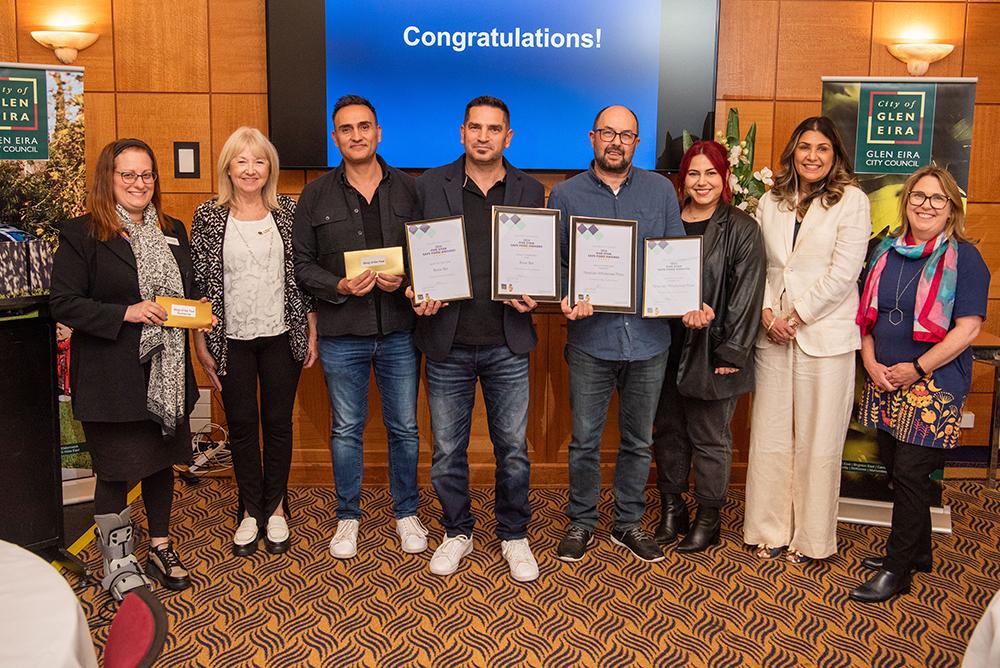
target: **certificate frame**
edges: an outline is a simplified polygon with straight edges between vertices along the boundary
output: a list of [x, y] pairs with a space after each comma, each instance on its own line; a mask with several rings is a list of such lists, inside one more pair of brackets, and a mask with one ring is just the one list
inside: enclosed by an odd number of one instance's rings
[[[406, 222], [406, 245], [410, 269], [410, 280], [414, 295], [411, 301], [414, 307], [422, 302], [431, 300], [445, 302], [458, 301], [473, 298], [471, 275], [467, 247], [467, 241], [463, 215], [422, 221]], [[414, 254], [414, 243], [424, 238], [438, 226], [450, 226], [459, 225], [461, 242], [458, 248], [452, 250], [461, 252], [461, 258], [464, 263], [464, 272], [459, 272], [464, 278], [464, 283], [459, 290], [449, 290], [452, 294], [434, 295], [427, 286], [433, 284], [422, 260], [418, 261]]]
[[[685, 237], [669, 237], [645, 238], [644, 243], [644, 273], [642, 318], [660, 318], [681, 317], [689, 311], [700, 309], [703, 303], [702, 299], [703, 295], [702, 275], [703, 265], [703, 236], [689, 236]], [[691, 267], [697, 284], [697, 298], [694, 303], [694, 307], [678, 313], [668, 308], [661, 308], [657, 303], [649, 304], [650, 290], [649, 285], [651, 277], [655, 277], [656, 272], [651, 270], [651, 264], [660, 259], [661, 251], [671, 247], [680, 247], [690, 246], [696, 248], [696, 267]], [[692, 249], [686, 249], [690, 255]]]
[[[491, 242], [491, 300], [496, 301], [504, 301], [512, 299], [519, 299], [522, 295], [526, 295], [536, 302], [559, 302], [561, 298], [561, 261], [560, 224], [561, 212], [556, 209], [498, 206], [492, 206]], [[517, 224], [517, 217], [526, 215], [538, 216], [551, 219], [551, 237], [545, 237], [551, 246], [546, 255], [551, 254], [553, 271], [552, 291], [526, 291], [513, 289], [510, 284], [502, 280], [501, 270], [505, 247], [502, 241], [504, 228]]]
[[[638, 222], [633, 220], [617, 220], [575, 216], [571, 216], [569, 235], [569, 274], [568, 297], [571, 308], [577, 301], [588, 301], [596, 312], [622, 313], [636, 313], [637, 234], [638, 230]], [[605, 226], [616, 228], [626, 228], [630, 235], [630, 265], [628, 273], [630, 289], [628, 305], [607, 304], [591, 299], [588, 294], [579, 293], [577, 274], [583, 263], [579, 262], [578, 253], [581, 241], [588, 235], [592, 238]]]

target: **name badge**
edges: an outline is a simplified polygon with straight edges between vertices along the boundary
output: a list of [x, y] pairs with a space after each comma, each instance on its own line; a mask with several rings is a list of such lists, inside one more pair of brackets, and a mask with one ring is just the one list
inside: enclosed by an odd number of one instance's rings
[[169, 245], [172, 245], [179, 246], [179, 240], [175, 237], [171, 236], [167, 236], [165, 235], [164, 237], [166, 241]]
[[263, 236], [267, 234], [270, 234], [274, 228], [270, 226], [266, 228], [257, 232], [258, 236]]

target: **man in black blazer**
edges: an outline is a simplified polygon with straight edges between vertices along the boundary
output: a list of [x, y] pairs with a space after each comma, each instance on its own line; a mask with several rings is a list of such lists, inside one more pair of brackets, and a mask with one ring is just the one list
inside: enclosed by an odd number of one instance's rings
[[434, 445], [431, 477], [441, 505], [446, 536], [430, 561], [430, 572], [443, 576], [455, 572], [462, 557], [472, 552], [473, 517], [471, 513], [467, 453], [477, 380], [481, 383], [496, 460], [496, 532], [515, 581], [527, 582], [538, 578], [538, 568], [526, 539], [531, 513], [528, 497], [529, 469], [526, 435], [529, 392], [529, 354], [537, 342], [530, 312], [536, 305], [528, 296], [499, 303], [490, 300], [492, 206], [544, 207], [544, 188], [541, 183], [513, 167], [502, 155], [512, 139], [507, 105], [497, 98], [481, 95], [467, 105], [460, 135], [466, 153], [453, 163], [429, 170], [417, 179], [417, 221], [463, 215], [474, 299], [449, 304], [436, 301], [422, 302], [414, 309], [419, 316], [413, 339], [427, 358], [426, 371]]

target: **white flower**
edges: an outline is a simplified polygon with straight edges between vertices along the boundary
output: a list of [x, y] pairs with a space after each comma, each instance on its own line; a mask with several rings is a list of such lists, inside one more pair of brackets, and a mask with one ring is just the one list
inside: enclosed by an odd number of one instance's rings
[[729, 179], [729, 185], [731, 190], [733, 194], [738, 194], [743, 192], [743, 188], [740, 186], [738, 178], [734, 174], [730, 174]]
[[737, 205], [737, 208], [744, 211], [746, 210], [749, 204], [748, 200], [743, 202]]
[[772, 171], [768, 167], [764, 167], [759, 171], [755, 171], [752, 176], [766, 185], [773, 186], [773, 179], [771, 178], [773, 175]]
[[737, 166], [739, 163], [739, 158], [742, 152], [742, 147], [735, 145], [730, 149], [729, 154], [729, 162], [730, 166]]

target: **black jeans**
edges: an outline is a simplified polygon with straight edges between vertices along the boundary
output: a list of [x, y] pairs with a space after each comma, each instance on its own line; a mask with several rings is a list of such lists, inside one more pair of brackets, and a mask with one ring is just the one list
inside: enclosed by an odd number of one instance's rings
[[[234, 469], [239, 491], [238, 521], [242, 520], [243, 512], [256, 519], [259, 527], [265, 526], [266, 521], [282, 501], [287, 511], [287, 487], [292, 451], [292, 411], [302, 364], [293, 358], [287, 333], [276, 336], [244, 340], [228, 339], [228, 360], [225, 375], [220, 376]], [[261, 427], [263, 434], [263, 460], [261, 452]], [[260, 390], [260, 401], [258, 407], [258, 378]]]
[[[146, 511], [150, 537], [167, 537], [172, 505], [174, 474], [172, 467], [168, 467], [141, 479], [142, 498]], [[95, 515], [118, 514], [126, 507], [129, 486], [127, 481], [108, 481], [97, 478], [95, 486]]]
[[886, 545], [885, 570], [898, 575], [907, 575], [918, 561], [930, 562], [932, 555], [932, 534], [930, 510], [933, 487], [929, 475], [944, 466], [945, 450], [920, 446], [899, 441], [889, 433], [880, 429], [876, 432], [880, 457], [888, 472], [893, 485], [893, 505], [890, 535]]
[[694, 497], [701, 506], [720, 508], [724, 505], [728, 492], [732, 457], [732, 436], [730, 425], [739, 396], [716, 400], [702, 400], [682, 396], [678, 391], [676, 383], [677, 366], [673, 363], [667, 369], [654, 422], [653, 450], [657, 468], [657, 486], [661, 494], [678, 494], [688, 492], [688, 479], [693, 461], [695, 485]]

